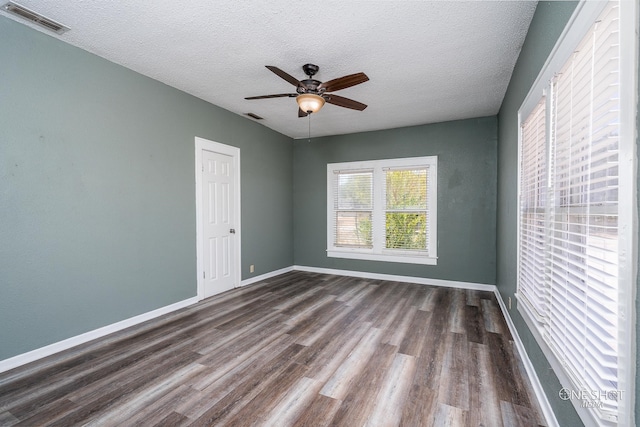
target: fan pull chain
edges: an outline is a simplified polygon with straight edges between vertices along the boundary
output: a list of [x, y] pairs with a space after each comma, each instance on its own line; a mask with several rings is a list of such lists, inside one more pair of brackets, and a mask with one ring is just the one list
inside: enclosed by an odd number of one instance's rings
[[310, 121], [311, 113], [309, 113], [307, 114], [308, 118], [308, 142], [310, 142]]

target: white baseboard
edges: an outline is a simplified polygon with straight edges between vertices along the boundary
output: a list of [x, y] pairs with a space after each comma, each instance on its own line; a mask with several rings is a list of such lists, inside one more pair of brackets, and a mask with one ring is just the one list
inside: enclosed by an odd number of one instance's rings
[[241, 281], [239, 287], [243, 287], [254, 283], [274, 277], [278, 275], [293, 271], [294, 267], [290, 266], [281, 269], [270, 272], [257, 276], [247, 279]]
[[496, 287], [495, 295], [512, 336], [517, 349], [522, 361], [547, 423], [548, 427], [559, 427], [558, 422], [540, 382], [534, 367], [530, 360], [504, 302], [499, 292]]
[[90, 341], [144, 322], [189, 306], [199, 301], [197, 297], [193, 297], [152, 311], [117, 322], [43, 347], [0, 361], [0, 373], [7, 371], [26, 364]]
[[495, 285], [481, 284], [476, 283], [426, 278], [411, 276], [403, 276], [357, 271], [343, 270], [322, 268], [294, 265], [293, 270], [305, 271], [310, 272], [354, 277], [381, 280], [395, 281], [436, 286], [476, 290], [495, 292], [496, 288]]

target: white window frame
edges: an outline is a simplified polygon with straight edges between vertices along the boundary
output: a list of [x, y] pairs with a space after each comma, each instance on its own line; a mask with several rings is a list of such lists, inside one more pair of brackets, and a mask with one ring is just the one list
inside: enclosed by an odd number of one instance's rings
[[[636, 326], [636, 315], [635, 311], [638, 249], [637, 198], [636, 128], [638, 47], [637, 43], [638, 25], [638, 6], [636, 0], [620, 0], [620, 32], [621, 36], [620, 81], [621, 86], [620, 97], [621, 116], [619, 158], [619, 242], [618, 327], [618, 387], [620, 392], [617, 418], [603, 421], [596, 410], [584, 407], [581, 399], [573, 398], [569, 399], [586, 426], [619, 426], [635, 425], [635, 410], [636, 344], [635, 340]], [[550, 103], [551, 96], [547, 96], [554, 74], [560, 70], [608, 2], [581, 0], [518, 112], [518, 129], [544, 95]], [[564, 389], [579, 391], [560, 360], [556, 357], [545, 339], [544, 325], [524, 299], [517, 294], [517, 308], [549, 362]], [[519, 132], [518, 151], [518, 193], [520, 191], [522, 139]], [[518, 194], [518, 222], [516, 230], [520, 230], [520, 194]], [[550, 399], [563, 398], [558, 390], [559, 395], [552, 395]], [[520, 266], [518, 261], [517, 277], [520, 277]], [[547, 114], [547, 125], [550, 111], [548, 103]], [[519, 231], [517, 246], [520, 249]], [[547, 135], [552, 134], [547, 126]]]
[[[437, 156], [420, 157], [350, 162], [327, 164], [327, 257], [430, 265], [437, 265]], [[429, 231], [428, 242], [428, 247], [426, 251], [388, 249], [384, 248], [384, 227], [379, 225], [384, 222], [385, 181], [385, 171], [390, 168], [413, 168], [427, 167], [428, 174], [427, 179], [428, 208], [427, 227]], [[336, 175], [340, 171], [373, 171], [373, 248], [365, 248], [341, 247], [335, 245], [334, 239], [335, 219], [334, 196]]]

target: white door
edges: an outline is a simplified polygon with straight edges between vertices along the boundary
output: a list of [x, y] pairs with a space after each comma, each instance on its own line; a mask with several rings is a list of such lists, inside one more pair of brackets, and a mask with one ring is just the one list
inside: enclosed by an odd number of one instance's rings
[[234, 156], [212, 151], [201, 148], [201, 174], [200, 185], [201, 197], [200, 222], [202, 226], [201, 231], [201, 250], [202, 286], [199, 290], [201, 297], [205, 298], [236, 287], [238, 258], [236, 248], [238, 235], [235, 222], [236, 216], [236, 175]]

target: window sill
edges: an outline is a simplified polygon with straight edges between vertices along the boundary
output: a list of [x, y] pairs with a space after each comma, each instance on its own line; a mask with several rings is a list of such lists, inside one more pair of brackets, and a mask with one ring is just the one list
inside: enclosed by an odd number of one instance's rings
[[341, 258], [365, 260], [391, 262], [415, 264], [430, 265], [437, 265], [437, 257], [420, 256], [387, 254], [379, 254], [349, 251], [327, 250], [327, 256], [334, 258]]

